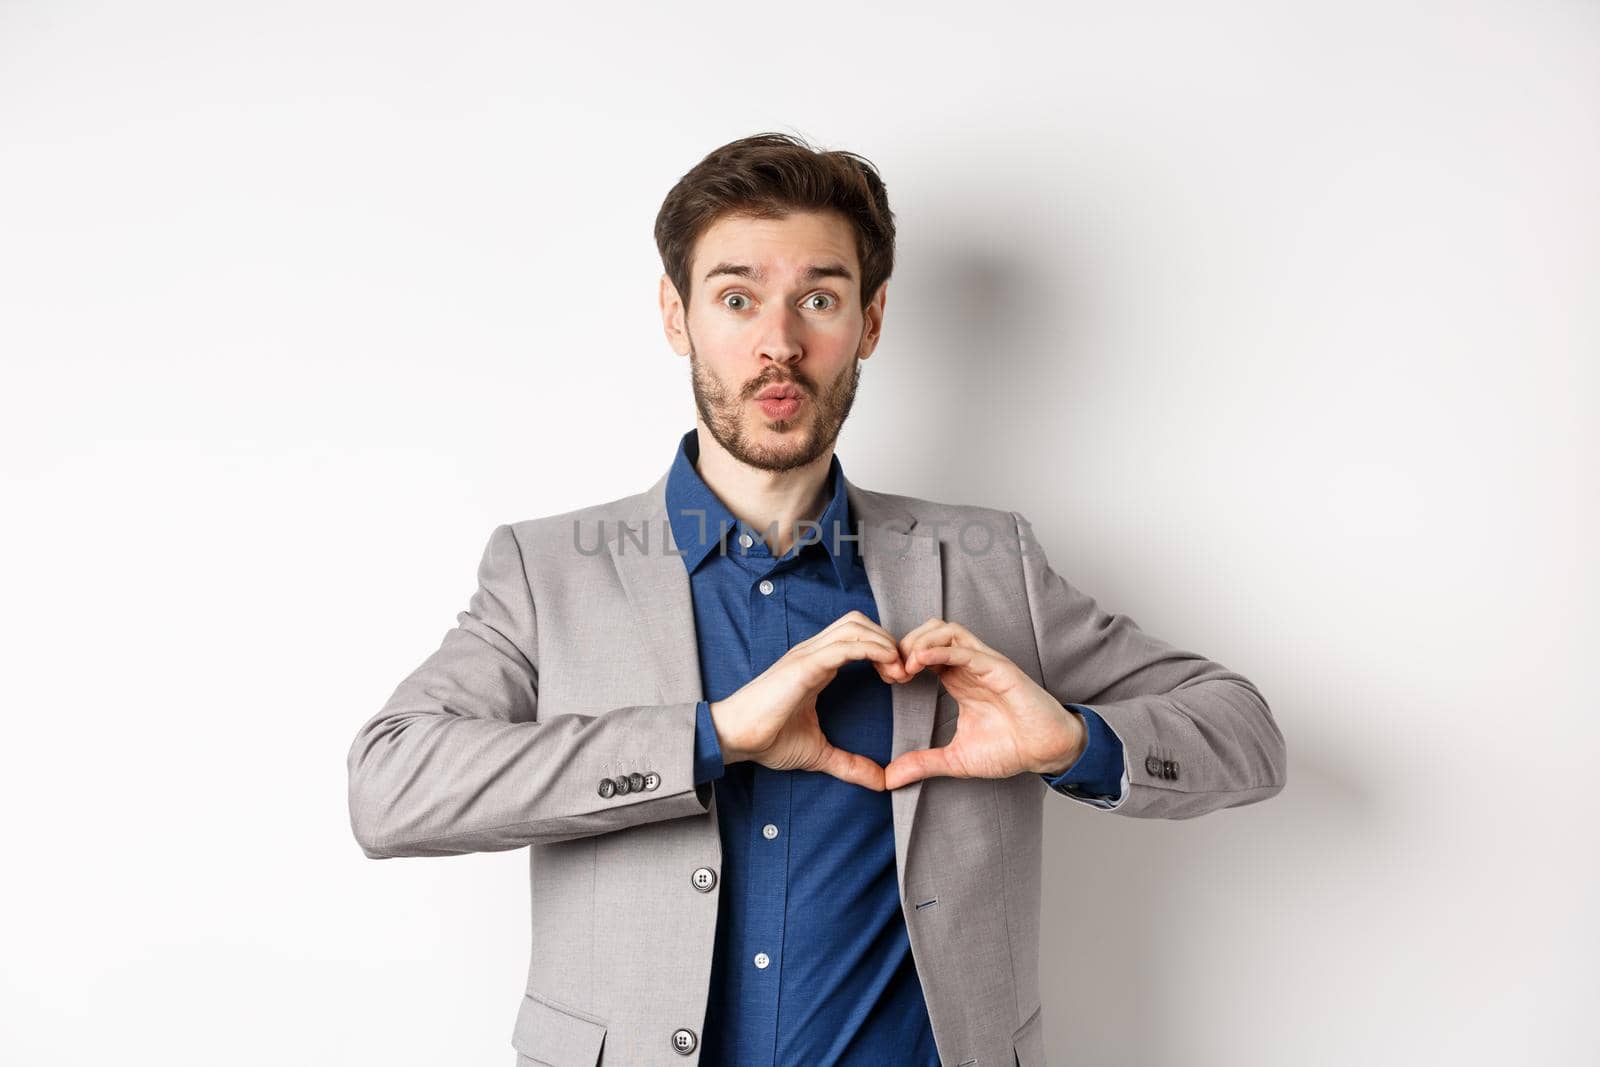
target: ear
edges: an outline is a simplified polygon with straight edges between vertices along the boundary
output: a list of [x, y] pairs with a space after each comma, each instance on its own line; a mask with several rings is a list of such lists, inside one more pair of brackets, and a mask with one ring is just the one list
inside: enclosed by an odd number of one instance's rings
[[658, 301], [662, 318], [664, 332], [669, 344], [678, 356], [689, 356], [690, 345], [686, 327], [686, 309], [673, 282], [667, 274], [662, 273], [658, 288]]
[[863, 335], [857, 358], [864, 360], [870, 357], [877, 345], [881, 335], [888, 280], [879, 285], [876, 293], [864, 310], [864, 322]]

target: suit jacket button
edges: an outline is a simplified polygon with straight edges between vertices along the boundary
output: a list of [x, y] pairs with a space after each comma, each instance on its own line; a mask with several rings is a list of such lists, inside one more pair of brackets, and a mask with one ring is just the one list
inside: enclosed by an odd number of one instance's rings
[[1156, 757], [1152, 755], [1147, 757], [1145, 764], [1146, 771], [1153, 776], [1161, 777], [1163, 769], [1161, 761]]
[[645, 786], [645, 782], [644, 775], [635, 771], [628, 776], [630, 791], [635, 792], [642, 791]]
[[672, 1045], [675, 1051], [686, 1056], [693, 1052], [697, 1044], [696, 1034], [691, 1030], [686, 1028], [680, 1028], [672, 1033]]
[[1169, 780], [1174, 779], [1176, 775], [1175, 765], [1173, 761], [1167, 760], [1162, 762], [1162, 777]]
[[1171, 776], [1172, 780], [1176, 780], [1179, 776], [1179, 765], [1177, 760], [1171, 761]]
[[643, 777], [643, 785], [646, 790], [654, 790], [659, 786], [660, 780], [660, 776], [655, 772], [648, 772]]
[[620, 795], [627, 795], [631, 790], [631, 783], [628, 775], [624, 774], [614, 779], [616, 792]]
[[717, 879], [715, 871], [708, 867], [700, 867], [695, 870], [691, 877], [691, 883], [698, 890], [702, 892], [709, 892], [716, 884]]
[[610, 778], [602, 778], [599, 784], [598, 790], [599, 794], [602, 798], [609, 798], [613, 796], [616, 790], [615, 784]]

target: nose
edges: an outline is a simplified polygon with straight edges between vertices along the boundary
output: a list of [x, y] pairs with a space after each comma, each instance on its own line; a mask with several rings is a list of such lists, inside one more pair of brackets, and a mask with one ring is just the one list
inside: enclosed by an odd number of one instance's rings
[[757, 356], [782, 364], [790, 364], [801, 358], [804, 352], [801, 336], [802, 323], [798, 311], [785, 307], [779, 306], [762, 316], [761, 331], [757, 341]]

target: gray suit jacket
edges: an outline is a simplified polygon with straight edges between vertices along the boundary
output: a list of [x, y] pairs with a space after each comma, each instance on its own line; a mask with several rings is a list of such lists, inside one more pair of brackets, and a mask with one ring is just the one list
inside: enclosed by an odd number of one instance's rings
[[[350, 820], [356, 841], [373, 858], [438, 856], [529, 847], [533, 950], [511, 1037], [519, 1067], [696, 1063], [716, 927], [721, 850], [713, 788], [692, 783], [697, 702], [703, 697], [690, 582], [667, 523], [664, 474], [647, 491], [587, 508], [497, 527], [489, 537], [468, 611], [356, 735], [348, 756]], [[861, 522], [858, 546], [884, 627], [897, 638], [934, 615], [961, 622], [1062, 702], [1091, 705], [1123, 741], [1127, 764], [1122, 799], [1109, 807], [1054, 792], [1033, 772], [1000, 780], [935, 777], [896, 790], [891, 799], [903, 913], [942, 1062], [960, 1067], [1041, 1066], [1044, 1060], [1039, 972], [1042, 803], [1080, 804], [1132, 817], [1182, 819], [1271, 797], [1285, 785], [1285, 742], [1259, 690], [1239, 673], [1144, 633], [1128, 615], [1109, 613], [1054, 571], [1017, 512], [947, 504], [861, 489], [846, 480], [849, 508]], [[930, 670], [892, 689], [893, 754], [949, 742], [959, 710]]]

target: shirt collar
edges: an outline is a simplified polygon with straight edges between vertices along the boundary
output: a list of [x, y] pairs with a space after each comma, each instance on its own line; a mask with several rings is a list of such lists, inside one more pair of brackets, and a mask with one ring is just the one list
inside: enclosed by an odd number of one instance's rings
[[[723, 544], [729, 531], [760, 537], [762, 533], [735, 517], [701, 478], [695, 466], [699, 453], [697, 429], [692, 429], [682, 436], [668, 477], [665, 493], [668, 518], [675, 544], [690, 575], [709, 554]], [[821, 548], [827, 552], [840, 588], [848, 588], [847, 577], [856, 560], [856, 547], [842, 469], [837, 453], [831, 457], [828, 477], [832, 495], [818, 523]], [[810, 527], [801, 528], [809, 536]], [[742, 551], [736, 547], [725, 551]]]

